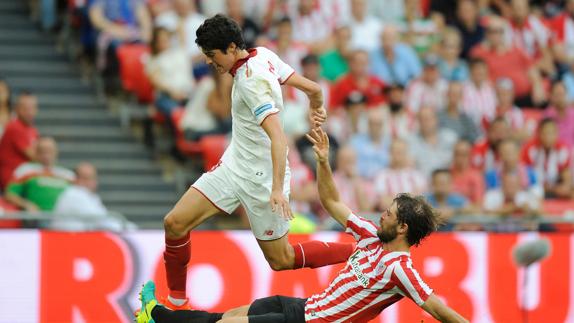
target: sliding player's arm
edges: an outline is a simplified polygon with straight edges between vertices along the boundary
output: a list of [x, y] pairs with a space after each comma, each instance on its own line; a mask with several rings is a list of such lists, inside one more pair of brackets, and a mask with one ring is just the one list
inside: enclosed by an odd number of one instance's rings
[[311, 119], [313, 123], [312, 126], [313, 128], [318, 127], [325, 121], [327, 116], [326, 111], [323, 106], [323, 96], [321, 86], [317, 83], [306, 78], [294, 72], [285, 82], [284, 84], [294, 87], [300, 90], [306, 94], [309, 100], [310, 104], [310, 111]]
[[315, 157], [317, 161], [317, 175], [318, 189], [321, 202], [324, 207], [331, 216], [344, 227], [346, 227], [349, 216], [352, 212], [341, 200], [333, 179], [332, 172], [329, 163], [329, 141], [326, 133], [321, 128], [317, 128], [312, 130], [306, 137], [314, 144], [313, 148], [315, 153]]
[[451, 323], [468, 322], [465, 318], [446, 305], [436, 296], [433, 294], [428, 297], [425, 303], [421, 306], [425, 311], [441, 322]]

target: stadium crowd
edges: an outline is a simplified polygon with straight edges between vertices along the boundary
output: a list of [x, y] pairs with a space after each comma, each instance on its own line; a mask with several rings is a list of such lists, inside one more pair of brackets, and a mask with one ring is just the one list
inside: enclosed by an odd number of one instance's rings
[[[574, 0], [529, 1], [524, 0], [160, 0], [90, 0], [67, 2], [65, 13], [79, 29], [85, 56], [91, 58], [103, 77], [106, 94], [111, 95], [121, 87], [122, 48], [143, 44], [148, 51], [142, 69], [153, 89], [152, 105], [156, 115], [162, 116], [173, 138], [173, 156], [182, 157], [176, 143], [179, 137], [192, 142], [231, 132], [230, 112], [231, 77], [211, 72], [195, 42], [195, 31], [206, 17], [222, 12], [236, 20], [243, 27], [243, 35], [249, 47], [264, 46], [275, 52], [298, 72], [321, 85], [329, 115], [325, 128], [332, 142], [334, 175], [345, 204], [360, 212], [379, 212], [388, 208], [393, 196], [401, 192], [423, 194], [446, 218], [466, 214], [482, 214], [501, 218], [531, 216], [549, 212], [545, 206], [571, 202], [574, 196]], [[318, 201], [312, 146], [303, 135], [309, 130], [306, 97], [290, 88], [284, 88], [284, 128], [290, 139], [289, 161], [292, 175], [291, 203], [294, 211], [325, 229], [333, 228]], [[40, 154], [41, 144], [34, 153], [30, 141], [38, 136], [27, 116], [26, 107], [34, 97], [27, 92], [17, 97], [14, 109], [18, 119], [9, 122], [10, 98], [8, 84], [0, 81], [0, 129], [4, 129], [4, 136], [0, 142], [0, 184], [7, 186], [5, 199], [24, 209], [32, 206], [15, 195], [22, 189], [10, 188], [10, 178], [18, 178], [16, 167]], [[28, 137], [30, 142], [13, 142], [19, 150], [6, 151], [11, 132], [19, 132], [18, 141]], [[477, 226], [451, 224], [450, 229], [481, 229]]]

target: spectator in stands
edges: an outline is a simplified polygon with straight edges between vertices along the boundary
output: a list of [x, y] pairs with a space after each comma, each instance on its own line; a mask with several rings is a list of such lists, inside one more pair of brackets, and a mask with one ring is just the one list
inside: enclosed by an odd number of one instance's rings
[[571, 153], [568, 147], [558, 138], [558, 127], [556, 121], [550, 118], [546, 118], [540, 122], [537, 136], [524, 146], [522, 153], [522, 160], [528, 165], [534, 168], [544, 185], [545, 198], [572, 198], [572, 179], [570, 173]]
[[416, 52], [408, 45], [398, 41], [398, 31], [393, 25], [386, 25], [381, 35], [382, 41], [382, 46], [372, 51], [370, 56], [371, 64], [371, 72], [376, 76], [388, 84], [397, 84], [405, 86], [413, 79], [417, 77], [421, 74], [422, 67]]
[[472, 142], [475, 142], [480, 135], [479, 130], [470, 117], [463, 111], [462, 100], [463, 91], [462, 84], [458, 82], [450, 82], [447, 94], [446, 108], [442, 109], [438, 114], [438, 117], [440, 128], [445, 129], [449, 129], [457, 134], [458, 138]]
[[503, 173], [501, 179], [501, 184], [500, 188], [493, 189], [486, 192], [483, 207], [486, 212], [493, 215], [500, 216], [527, 215], [534, 215], [540, 213], [541, 203], [540, 199], [528, 191], [522, 190], [521, 187], [519, 178], [516, 173], [511, 172], [509, 173]]
[[356, 135], [363, 134], [367, 131], [368, 118], [366, 108], [366, 98], [362, 93], [355, 91], [348, 96], [345, 101], [344, 110], [342, 109], [336, 111], [329, 116], [327, 123], [329, 133], [333, 135], [340, 142], [347, 142], [352, 137]]
[[530, 134], [527, 129], [522, 110], [514, 104], [514, 90], [512, 81], [507, 78], [501, 78], [496, 83], [496, 88], [497, 104], [494, 116], [489, 117], [485, 115], [482, 120], [482, 126], [484, 129], [488, 129], [490, 123], [494, 119], [499, 117], [505, 119], [511, 131], [510, 137], [520, 142], [521, 142], [528, 138]]
[[109, 216], [109, 212], [102, 202], [97, 193], [98, 181], [96, 168], [90, 163], [86, 162], [79, 163], [75, 170], [76, 179], [73, 185], [69, 186], [62, 192], [57, 201], [53, 210], [54, 214], [68, 216], [65, 218], [56, 218], [51, 224], [51, 228], [59, 230], [79, 231], [88, 230], [102, 230], [120, 231], [124, 229], [124, 225], [120, 219]]
[[453, 156], [451, 170], [453, 190], [460, 193], [470, 200], [475, 206], [481, 206], [485, 188], [483, 176], [481, 172], [472, 167], [471, 162], [471, 152], [472, 146], [470, 142], [464, 140], [460, 140], [455, 145], [453, 151]]
[[188, 56], [191, 60], [192, 65], [203, 62], [203, 55], [195, 42], [196, 36], [196, 31], [206, 18], [201, 14], [197, 12], [196, 4], [194, 0], [172, 0], [173, 4], [173, 10], [167, 11], [157, 16], [155, 20], [155, 25], [158, 27], [162, 27], [170, 31], [175, 37], [175, 41], [179, 43], [180, 47], [186, 50]]
[[427, 180], [424, 174], [415, 168], [410, 165], [412, 165], [407, 144], [404, 140], [396, 138], [392, 142], [390, 146], [390, 160], [389, 167], [381, 170], [376, 174], [374, 181], [375, 192], [377, 197], [377, 210], [385, 210], [391, 205], [395, 195], [402, 192], [408, 192], [417, 195], [424, 193], [427, 189]]
[[369, 74], [369, 60], [368, 53], [362, 50], [355, 50], [351, 55], [349, 65], [350, 69], [348, 74], [339, 78], [337, 82], [332, 86], [331, 93], [331, 107], [335, 109], [342, 107], [346, 98], [354, 91], [358, 91], [367, 97], [367, 106], [374, 107], [385, 102], [384, 90], [385, 86], [383, 82], [373, 75]]
[[407, 105], [413, 113], [418, 113], [419, 109], [424, 105], [429, 106], [437, 110], [444, 107], [446, 93], [448, 86], [448, 82], [441, 77], [440, 72], [438, 68], [439, 60], [438, 56], [431, 54], [425, 57], [423, 71], [421, 76], [409, 84], [406, 95], [407, 101]]
[[36, 156], [35, 142], [38, 136], [38, 131], [34, 126], [34, 122], [38, 109], [36, 96], [29, 92], [23, 92], [18, 97], [15, 109], [16, 117], [9, 122], [0, 141], [0, 189], [4, 189], [16, 168], [25, 162], [34, 160]]
[[20, 165], [15, 171], [13, 176], [6, 189], [6, 199], [11, 203], [28, 212], [43, 211], [52, 211], [61, 193], [75, 180], [75, 176], [73, 172], [67, 169], [57, 166], [57, 145], [53, 138], [47, 137], [43, 137], [38, 140], [36, 152], [38, 163], [30, 162]]
[[144, 1], [140, 0], [94, 0], [89, 10], [89, 16], [92, 24], [99, 33], [98, 40], [98, 51], [99, 67], [102, 71], [104, 77], [106, 89], [108, 93], [112, 93], [115, 89], [115, 84], [119, 71], [119, 63], [116, 54], [117, 48], [122, 44], [140, 41], [147, 42], [151, 39], [152, 25], [150, 16]]
[[542, 198], [544, 195], [544, 191], [542, 186], [538, 179], [535, 170], [522, 162], [520, 156], [520, 147], [513, 139], [506, 139], [499, 143], [497, 149], [497, 154], [501, 162], [494, 168], [485, 172], [485, 183], [487, 189], [494, 189], [501, 186], [502, 178], [502, 174], [507, 173], [513, 173], [517, 175], [520, 183], [521, 190], [528, 191], [538, 198]]
[[[443, 220], [447, 221], [454, 216], [471, 212], [471, 206], [467, 198], [453, 189], [452, 186], [452, 180], [450, 171], [447, 169], [437, 169], [433, 171], [431, 179], [431, 191], [425, 194], [426, 198], [430, 205], [439, 211]], [[454, 225], [447, 225], [447, 229], [452, 229]]]
[[565, 86], [563, 82], [557, 82], [552, 85], [549, 105], [545, 110], [543, 116], [547, 118], [554, 118], [558, 125], [559, 137], [568, 147], [573, 148], [574, 146], [574, 107], [568, 100]]
[[452, 149], [457, 140], [457, 136], [455, 132], [447, 128], [439, 128], [437, 113], [432, 107], [423, 106], [418, 113], [418, 124], [419, 128], [418, 133], [411, 135], [408, 141], [409, 145], [410, 153], [416, 164], [417, 169], [421, 171], [426, 176], [430, 176], [433, 171], [440, 168], [446, 168], [451, 163], [452, 155]]
[[574, 0], [566, 0], [565, 3], [563, 12], [550, 21], [550, 26], [554, 34], [554, 44], [553, 48], [554, 58], [564, 69], [574, 63], [574, 37], [571, 32], [572, 25], [574, 24]]
[[177, 108], [185, 105], [191, 94], [194, 83], [191, 73], [191, 65], [186, 53], [181, 47], [170, 45], [170, 33], [166, 28], [159, 27], [154, 29], [151, 45], [151, 57], [146, 65], [146, 72], [156, 92], [155, 97], [155, 106], [166, 118], [167, 122], [171, 125], [171, 119], [173, 111]]
[[381, 19], [385, 28], [389, 24], [394, 24], [402, 22], [405, 15], [405, 7], [404, 0], [388, 0], [384, 1], [376, 0], [368, 0], [367, 5], [368, 11], [376, 16]]
[[371, 15], [367, 10], [366, 0], [350, 0], [351, 8], [351, 15], [349, 23], [349, 26], [351, 30], [351, 49], [361, 49], [369, 52], [376, 49], [380, 46], [379, 39], [383, 26], [380, 20]]
[[459, 57], [462, 49], [462, 41], [460, 31], [451, 27], [447, 27], [442, 33], [442, 38], [440, 44], [439, 55], [440, 53], [439, 68], [442, 77], [448, 81], [466, 81], [469, 76], [468, 66], [464, 60]]
[[546, 99], [546, 95], [543, 84], [543, 80], [539, 70], [528, 56], [519, 49], [512, 46], [508, 46], [503, 36], [505, 25], [500, 18], [490, 17], [485, 41], [481, 44], [472, 49], [471, 56], [483, 59], [489, 67], [490, 77], [494, 80], [504, 77], [510, 78], [513, 82], [514, 86], [517, 104], [520, 106], [532, 106], [540, 104]]
[[295, 40], [303, 43], [307, 45], [312, 53], [318, 54], [324, 52], [329, 46], [331, 33], [335, 22], [328, 15], [328, 11], [324, 10], [319, 6], [316, 6], [317, 3], [313, 0], [299, 0], [295, 8], [288, 13], [288, 16], [293, 20], [293, 29], [297, 31], [294, 35]]
[[479, 11], [477, 3], [472, 0], [460, 0], [457, 4], [456, 17], [454, 25], [461, 32], [462, 38], [462, 47], [461, 58], [469, 58], [470, 50], [484, 40], [485, 30], [480, 21]]
[[473, 120], [477, 126], [481, 125], [482, 120], [486, 118], [490, 120], [495, 116], [496, 98], [495, 88], [489, 78], [488, 71], [488, 67], [485, 61], [479, 58], [471, 58], [469, 63], [470, 67], [470, 79], [464, 83], [463, 90], [463, 106], [464, 110]]
[[336, 162], [336, 169], [333, 175], [333, 179], [338, 188], [340, 187], [339, 193], [341, 201], [357, 212], [369, 212], [373, 211], [374, 193], [371, 181], [366, 180], [359, 175], [357, 157], [355, 150], [350, 146], [343, 146], [338, 152]]
[[384, 110], [385, 114], [384, 121], [385, 119], [384, 128], [387, 136], [391, 138], [400, 138], [405, 139], [416, 129], [416, 118], [409, 108], [405, 106], [405, 91], [403, 86], [396, 84], [388, 86], [385, 90], [386, 96], [388, 100]]
[[328, 50], [319, 56], [321, 67], [321, 76], [329, 81], [333, 82], [343, 75], [345, 75], [349, 70], [348, 60], [352, 53], [350, 47], [351, 33], [350, 28], [346, 25], [341, 25], [334, 30], [334, 40], [335, 44], [333, 49]]
[[11, 97], [11, 92], [7, 82], [0, 78], [0, 139], [2, 135], [12, 116]]
[[173, 114], [175, 110], [185, 105], [190, 97], [194, 83], [191, 73], [191, 63], [185, 50], [178, 46], [171, 46], [170, 40], [171, 36], [169, 30], [157, 26], [154, 30], [151, 45], [151, 57], [146, 65], [146, 72], [155, 90], [155, 106], [160, 113], [164, 116], [172, 137], [172, 145], [171, 152], [174, 158], [183, 160], [176, 147], [175, 141], [176, 133], [176, 126], [173, 122]]
[[357, 155], [359, 175], [367, 179], [371, 179], [382, 169], [389, 164], [388, 155], [390, 140], [385, 134], [383, 127], [384, 121], [384, 115], [381, 109], [373, 109], [368, 111], [368, 129], [367, 133], [359, 133], [350, 138], [350, 143]]
[[231, 131], [231, 93], [233, 78], [228, 74], [211, 73], [209, 76], [203, 77], [197, 85], [191, 100], [187, 104], [182, 118], [180, 121], [179, 126], [184, 132], [186, 138], [193, 141], [198, 141], [205, 135], [226, 134]]
[[297, 42], [293, 39], [292, 23], [290, 17], [283, 17], [276, 23], [276, 30], [277, 36], [275, 40], [269, 44], [268, 48], [277, 54], [281, 59], [292, 67], [296, 72], [300, 73], [302, 72], [301, 61], [308, 53], [308, 49], [303, 43]]
[[260, 27], [249, 17], [245, 16], [243, 8], [243, 0], [226, 0], [227, 15], [237, 22], [241, 28], [243, 36], [244, 41], [247, 48], [254, 48], [259, 37], [261, 33]]
[[443, 24], [442, 21], [438, 21], [435, 16], [426, 17], [423, 13], [423, 7], [421, 4], [421, 0], [405, 0], [405, 14], [404, 18], [399, 25], [399, 29], [404, 35], [406, 42], [413, 46], [417, 53], [423, 55], [433, 50], [433, 48], [438, 42], [440, 38], [439, 35]]
[[543, 21], [536, 15], [531, 12], [530, 6], [528, 0], [511, 0], [511, 10], [509, 34], [510, 43], [527, 54], [529, 58], [535, 61], [538, 68], [546, 75], [554, 75], [556, 71], [554, 64], [550, 45], [551, 43], [552, 33]]
[[493, 169], [499, 160], [496, 151], [497, 145], [502, 141], [509, 138], [511, 133], [508, 124], [504, 118], [498, 117], [493, 120], [486, 131], [486, 137], [476, 143], [472, 150], [472, 155], [471, 159], [473, 167], [482, 171]]

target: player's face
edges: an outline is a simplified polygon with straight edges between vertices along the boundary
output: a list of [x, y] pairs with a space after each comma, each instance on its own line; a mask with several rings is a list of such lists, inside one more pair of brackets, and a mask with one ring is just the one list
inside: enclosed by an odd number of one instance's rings
[[232, 51], [228, 49], [226, 52], [222, 52], [222, 51], [218, 49], [213, 49], [215, 50], [203, 51], [206, 58], [206, 63], [216, 70], [220, 74], [224, 74], [228, 72], [232, 67], [235, 62], [235, 57]]
[[381, 214], [380, 225], [379, 230], [378, 228], [377, 234], [379, 238], [383, 243], [387, 243], [394, 240], [398, 235], [398, 229], [399, 223], [396, 215], [397, 211], [396, 203], [393, 203], [390, 207]]

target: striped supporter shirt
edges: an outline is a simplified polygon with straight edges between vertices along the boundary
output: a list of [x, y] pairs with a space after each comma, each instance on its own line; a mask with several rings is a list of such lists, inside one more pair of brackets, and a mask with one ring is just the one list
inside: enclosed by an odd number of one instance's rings
[[377, 235], [377, 228], [375, 224], [351, 213], [348, 218], [346, 232], [352, 234], [357, 241], [357, 247], [349, 258], [345, 267], [322, 293], [316, 294], [307, 299], [305, 310], [305, 322], [367, 322], [375, 317], [386, 308], [406, 296], [413, 300], [417, 305], [421, 306], [433, 292], [421, 278], [413, 267], [409, 252], [390, 252], [386, 250]]

